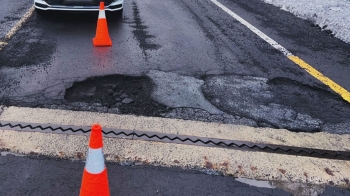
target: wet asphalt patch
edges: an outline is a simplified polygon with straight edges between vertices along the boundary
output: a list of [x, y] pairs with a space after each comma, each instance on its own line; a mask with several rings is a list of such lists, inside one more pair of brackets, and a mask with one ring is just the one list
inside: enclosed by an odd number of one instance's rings
[[6, 34], [8, 34], [11, 29], [12, 29], [25, 13], [29, 10], [31, 6], [33, 1], [31, 0], [20, 0], [16, 1], [3, 1], [2, 0], [3, 4], [0, 9], [0, 40], [4, 38]]
[[133, 9], [133, 17], [134, 21], [129, 23], [133, 25], [130, 26], [135, 30], [132, 31], [135, 37], [139, 43], [139, 47], [140, 47], [143, 53], [145, 59], [147, 60], [147, 50], [158, 50], [161, 46], [157, 44], [153, 43], [152, 43], [151, 39], [156, 37], [154, 35], [150, 35], [148, 31], [147, 32], [148, 27], [146, 26], [142, 20], [140, 15], [140, 11], [135, 1], [132, 3]]
[[[50, 35], [54, 32], [54, 29], [49, 29], [45, 32], [41, 30], [45, 27], [50, 24], [44, 21], [39, 22], [36, 19], [36, 15], [33, 15], [16, 34], [10, 41], [9, 39], [9, 44], [1, 50], [0, 55], [0, 67], [8, 67], [17, 68], [36, 65], [46, 65], [50, 61], [51, 57], [49, 54], [53, 53], [57, 45]], [[37, 52], [31, 52], [35, 50]]]

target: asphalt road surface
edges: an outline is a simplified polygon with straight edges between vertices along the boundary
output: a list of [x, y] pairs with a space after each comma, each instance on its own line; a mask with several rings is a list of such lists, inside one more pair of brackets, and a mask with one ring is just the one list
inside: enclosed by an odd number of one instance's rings
[[[350, 104], [329, 88], [290, 60], [209, 0], [155, 0], [149, 1], [132, 0], [125, 1], [123, 18], [118, 18], [107, 15], [110, 36], [114, 47], [94, 48], [91, 41], [96, 32], [97, 13], [87, 14], [77, 14], [57, 13], [45, 15], [32, 14], [0, 51], [0, 101], [2, 105], [90, 111], [162, 117], [247, 125], [257, 127], [285, 128], [294, 131], [316, 132], [349, 133], [350, 117]], [[350, 90], [350, 45], [332, 36], [331, 32], [325, 31], [311, 23], [259, 0], [219, 0], [222, 4], [243, 18], [348, 91]], [[32, 5], [32, 0], [22, 0], [14, 1], [6, 0], [0, 2], [0, 37], [4, 37]]]
[[[289, 188], [288, 192], [277, 188], [263, 188], [261, 183], [259, 188], [238, 181], [231, 177], [225, 177], [217, 175], [208, 175], [199, 171], [189, 170], [183, 170], [179, 168], [168, 168], [149, 166], [123, 166], [116, 164], [108, 163], [107, 168], [110, 191], [111, 195], [172, 195], [219, 195], [223, 196], [228, 195], [261, 196], [282, 196], [301, 195], [317, 193], [321, 196], [344, 196], [349, 195], [349, 190], [342, 189], [331, 187], [307, 187], [286, 185], [281, 187]], [[0, 195], [5, 196], [39, 195], [62, 196], [78, 195], [80, 189], [84, 164], [80, 161], [56, 160], [43, 157], [16, 157], [11, 154], [6, 156], [0, 156]]]

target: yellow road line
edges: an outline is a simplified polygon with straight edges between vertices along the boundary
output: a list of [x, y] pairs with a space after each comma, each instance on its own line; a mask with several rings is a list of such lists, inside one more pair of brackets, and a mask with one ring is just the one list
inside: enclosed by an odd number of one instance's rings
[[289, 58], [289, 59], [298, 65], [314, 77], [316, 78], [323, 83], [328, 86], [334, 91], [338, 94], [345, 100], [349, 102], [350, 102], [350, 93], [345, 89], [315, 69], [310, 65], [298, 57], [298, 56], [291, 55], [287, 57]]
[[8, 43], [8, 42], [12, 37], [23, 25], [32, 15], [33, 14], [35, 9], [34, 4], [24, 15], [16, 24], [9, 32], [5, 35], [4, 40], [0, 41], [0, 50], [4, 48]]
[[329, 87], [335, 92], [340, 95], [343, 99], [350, 103], [350, 92], [345, 89], [318, 71], [298, 57], [294, 55], [289, 51], [281, 45], [271, 38], [255, 27], [232, 11], [216, 0], [210, 0], [227, 13], [249, 29], [269, 44], [273, 47], [278, 50], [286, 56], [295, 63], [305, 70], [314, 77]]

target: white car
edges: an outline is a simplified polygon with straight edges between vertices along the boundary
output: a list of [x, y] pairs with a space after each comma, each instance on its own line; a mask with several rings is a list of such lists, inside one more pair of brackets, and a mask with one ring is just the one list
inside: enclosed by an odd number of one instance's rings
[[100, 2], [104, 2], [106, 11], [114, 11], [119, 12], [120, 16], [123, 10], [123, 6], [124, 0], [34, 0], [34, 4], [37, 11], [41, 12], [50, 10], [69, 11], [75, 12], [94, 11], [99, 11], [99, 6]]

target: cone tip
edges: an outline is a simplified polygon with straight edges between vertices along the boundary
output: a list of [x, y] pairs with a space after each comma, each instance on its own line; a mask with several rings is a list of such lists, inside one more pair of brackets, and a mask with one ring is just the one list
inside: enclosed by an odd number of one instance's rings
[[93, 124], [92, 127], [92, 131], [100, 131], [102, 129], [101, 125], [96, 123], [97, 124]]
[[101, 148], [103, 147], [102, 138], [102, 129], [101, 125], [97, 124], [93, 124], [91, 128], [91, 133], [90, 138], [89, 147], [95, 149]]
[[100, 10], [104, 10], [104, 2], [100, 2]]

